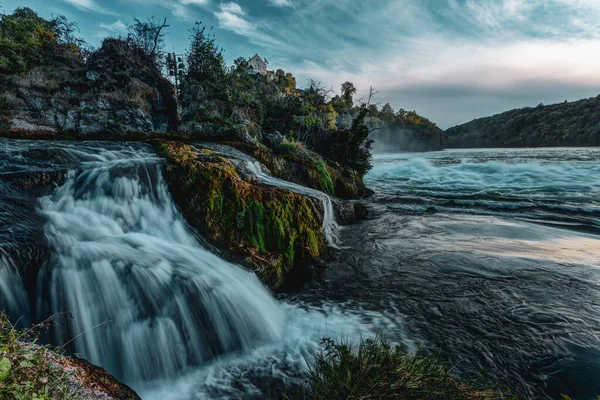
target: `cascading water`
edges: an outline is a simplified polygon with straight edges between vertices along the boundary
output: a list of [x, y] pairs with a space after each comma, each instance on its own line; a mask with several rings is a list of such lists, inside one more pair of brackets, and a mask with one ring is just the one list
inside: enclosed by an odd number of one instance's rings
[[9, 254], [6, 254], [0, 247], [0, 302], [5, 308], [9, 315], [22, 316], [26, 316], [29, 309], [29, 303], [27, 295], [23, 286], [21, 278], [18, 272], [18, 269]]
[[252, 273], [224, 261], [200, 247], [192, 233], [187, 229], [168, 192], [156, 159], [135, 158], [123, 159], [118, 155], [96, 156], [100, 164], [69, 180], [52, 195], [40, 200], [40, 211], [47, 219], [44, 230], [53, 252], [52, 257], [41, 272], [38, 287], [38, 313], [44, 315], [71, 312], [73, 318], [56, 326], [57, 343], [69, 343], [72, 349], [129, 383], [156, 378], [169, 378], [189, 366], [197, 365], [220, 354], [250, 348], [277, 340], [283, 329], [283, 314], [275, 300]]
[[339, 232], [340, 228], [336, 221], [331, 197], [323, 192], [287, 181], [276, 178], [269, 174], [258, 161], [247, 161], [246, 166], [263, 184], [271, 186], [285, 188], [297, 193], [317, 198], [323, 203], [324, 212], [323, 229], [328, 245], [332, 247], [337, 248], [339, 241]]
[[[202, 248], [177, 211], [163, 181], [159, 160], [148, 146], [139, 143], [22, 141], [0, 139], [0, 307], [24, 328], [53, 314], [61, 314], [48, 340], [105, 368], [133, 388], [145, 399], [173, 400], [283, 397], [292, 387], [301, 390], [308, 367], [322, 337], [355, 339], [381, 332], [406, 342], [403, 319], [397, 315], [386, 315], [343, 298], [324, 299], [317, 295], [282, 297], [279, 305], [252, 273], [224, 261]], [[321, 199], [325, 207], [324, 231], [333, 245], [337, 231], [330, 199], [323, 193], [273, 178], [260, 168], [257, 177], [267, 184], [283, 187]], [[47, 173], [62, 178], [48, 179], [41, 190], [32, 190], [18, 184]], [[254, 160], [225, 146], [216, 145], [229, 159], [244, 163]]]

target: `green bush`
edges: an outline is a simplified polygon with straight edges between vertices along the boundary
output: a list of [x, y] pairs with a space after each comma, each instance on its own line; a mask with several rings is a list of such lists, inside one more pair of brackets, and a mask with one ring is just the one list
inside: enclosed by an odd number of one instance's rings
[[452, 377], [440, 362], [420, 352], [412, 356], [398, 346], [392, 346], [380, 338], [362, 340], [356, 350], [348, 342], [337, 343], [325, 337], [322, 341], [320, 351], [316, 356], [314, 364], [309, 365], [309, 376], [307, 384], [307, 397], [317, 400], [352, 399], [433, 399], [437, 400], [482, 399], [516, 399], [516, 397], [493, 390], [476, 389], [475, 381], [461, 381]]
[[30, 400], [69, 399], [74, 400], [81, 397], [71, 389], [68, 380], [69, 374], [65, 370], [51, 363], [52, 354], [48, 347], [35, 345], [38, 338], [38, 330], [46, 328], [53, 321], [50, 319], [27, 330], [17, 330], [10, 322], [6, 314], [0, 313], [0, 399]]
[[42, 18], [29, 8], [18, 8], [11, 14], [0, 15], [0, 75], [5, 75], [25, 72], [33, 68], [62, 57], [80, 59], [80, 48], [84, 43], [73, 34], [77, 29], [76, 25], [68, 22], [64, 17], [60, 16], [50, 20]]

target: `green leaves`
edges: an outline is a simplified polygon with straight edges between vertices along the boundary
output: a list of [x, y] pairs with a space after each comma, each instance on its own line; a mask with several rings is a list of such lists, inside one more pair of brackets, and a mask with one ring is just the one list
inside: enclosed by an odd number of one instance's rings
[[11, 372], [12, 366], [12, 365], [9, 359], [3, 357], [3, 358], [0, 359], [0, 382], [2, 382], [6, 381], [9, 377]]

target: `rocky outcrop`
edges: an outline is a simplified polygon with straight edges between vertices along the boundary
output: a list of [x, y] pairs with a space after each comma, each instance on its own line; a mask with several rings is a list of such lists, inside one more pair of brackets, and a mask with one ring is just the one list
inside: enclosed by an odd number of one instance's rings
[[[273, 175], [281, 179], [296, 183], [319, 190], [330, 195], [346, 199], [370, 196], [373, 192], [364, 185], [362, 177], [355, 171], [323, 158], [317, 154], [301, 146], [295, 146], [281, 142], [277, 147], [269, 148], [263, 145], [256, 145], [239, 142], [227, 142], [227, 144], [253, 157], [266, 166]], [[277, 137], [272, 137], [268, 140], [279, 142]]]
[[102, 368], [94, 365], [83, 359], [72, 357], [66, 357], [55, 353], [47, 352], [47, 362], [61, 370], [66, 374], [68, 382], [69, 393], [80, 400], [141, 400], [137, 393], [128, 386], [119, 381]]
[[257, 273], [261, 279], [273, 288], [280, 288], [285, 282], [301, 283], [313, 277], [313, 267], [326, 252], [325, 239], [322, 228], [323, 212], [321, 203], [314, 199], [280, 188], [264, 187], [257, 181], [238, 172], [230, 161], [210, 150], [171, 141], [157, 143], [157, 148], [166, 158], [165, 176], [175, 200], [188, 222], [213, 244], [243, 258]]
[[349, 225], [365, 219], [367, 218], [367, 210], [365, 204], [359, 202], [349, 201], [338, 199], [333, 199], [333, 205], [336, 219], [340, 224], [345, 225]]
[[0, 101], [0, 130], [5, 136], [30, 137], [53, 137], [59, 135], [87, 138], [128, 137], [145, 136], [152, 132], [167, 132], [176, 130], [178, 121], [176, 96], [173, 87], [141, 53], [126, 42], [116, 39], [107, 39], [99, 50], [92, 54], [86, 65], [73, 62], [38, 67], [23, 75], [11, 75], [0, 78], [0, 87], [2, 94]]
[[53, 399], [60, 400], [66, 398], [84, 400], [140, 400], [139, 396], [129, 387], [118, 381], [103, 369], [76, 357], [67, 357], [48, 346], [43, 346], [36, 344], [38, 338], [41, 332], [47, 330], [60, 316], [52, 317], [25, 330], [18, 330], [11, 323], [8, 316], [0, 311], [0, 399]]

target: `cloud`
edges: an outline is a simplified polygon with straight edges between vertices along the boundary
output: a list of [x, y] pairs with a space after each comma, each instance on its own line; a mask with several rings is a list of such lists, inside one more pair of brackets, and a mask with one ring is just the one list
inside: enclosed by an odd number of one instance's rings
[[120, 20], [118, 20], [111, 24], [100, 23], [100, 28], [111, 34], [117, 34], [117, 35], [125, 33], [127, 30], [127, 25]]
[[232, 2], [220, 4], [218, 11], [214, 13], [220, 28], [230, 31], [238, 35], [245, 37], [253, 43], [264, 45], [274, 45], [279, 43], [272, 37], [263, 31], [263, 27], [260, 24], [252, 22], [247, 18], [246, 13], [239, 4]]
[[269, 0], [269, 2], [273, 5], [277, 7], [292, 7], [293, 5], [293, 4], [292, 0]]
[[105, 14], [115, 14], [115, 13], [98, 5], [95, 0], [62, 0], [83, 11], [102, 13]]

